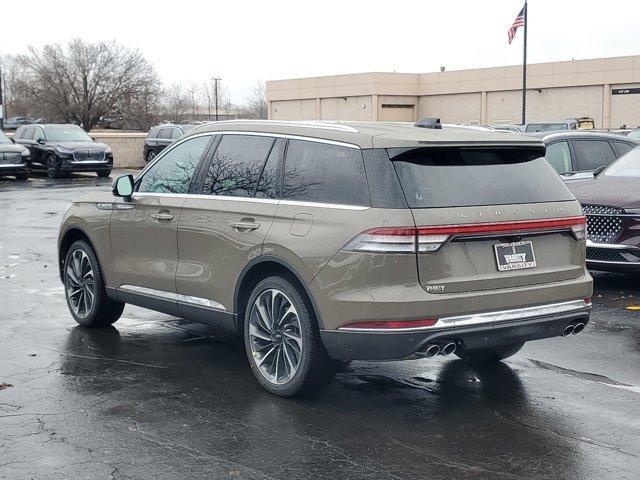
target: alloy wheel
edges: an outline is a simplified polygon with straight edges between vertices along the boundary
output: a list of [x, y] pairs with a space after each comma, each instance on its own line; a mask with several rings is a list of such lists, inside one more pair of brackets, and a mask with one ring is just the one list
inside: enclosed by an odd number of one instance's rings
[[251, 308], [249, 319], [249, 340], [252, 356], [258, 369], [265, 379], [274, 384], [284, 384], [291, 380], [298, 370], [301, 361], [303, 344], [302, 339], [301, 326], [297, 310], [291, 301], [282, 291], [275, 289], [269, 289], [262, 292], [255, 300]]
[[83, 250], [77, 249], [70, 256], [65, 269], [66, 285], [66, 292], [69, 303], [75, 315], [81, 318], [87, 317], [91, 311], [95, 300], [95, 284], [94, 273], [88, 256]]

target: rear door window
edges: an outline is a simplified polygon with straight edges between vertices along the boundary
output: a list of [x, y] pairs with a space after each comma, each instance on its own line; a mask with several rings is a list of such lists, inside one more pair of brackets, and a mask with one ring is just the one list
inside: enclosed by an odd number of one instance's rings
[[625, 154], [636, 147], [636, 145], [620, 141], [613, 140], [613, 144], [614, 144], [618, 154], [617, 156], [619, 157]]
[[545, 158], [556, 171], [560, 174], [565, 174], [570, 172], [573, 170], [571, 161], [571, 157], [569, 145], [567, 141], [560, 141], [547, 146]]
[[290, 140], [286, 156], [282, 197], [291, 200], [361, 206], [370, 206], [371, 202], [365, 175], [362, 155], [360, 149], [310, 141], [296, 140]]
[[440, 149], [388, 149], [397, 173], [408, 204], [410, 208], [456, 207], [489, 205], [517, 204], [573, 200], [573, 196], [553, 169], [542, 155], [540, 149], [514, 148], [478, 149], [442, 148]]
[[171, 137], [172, 139], [176, 139], [180, 138], [183, 134], [181, 130], [178, 128], [173, 128], [172, 131]]
[[275, 142], [275, 138], [264, 136], [242, 135], [223, 135], [207, 169], [202, 190], [202, 194], [241, 197], [253, 197], [261, 174], [266, 161]]
[[22, 132], [21, 136], [20, 134], [20, 139], [27, 140], [32, 140], [35, 129], [35, 127], [26, 127]]
[[171, 139], [172, 137], [172, 128], [162, 128], [160, 132], [159, 138], [166, 139]]
[[616, 158], [613, 150], [608, 141], [604, 140], [574, 140], [573, 143], [576, 156], [577, 165], [579, 171], [592, 171], [603, 165], [609, 165]]

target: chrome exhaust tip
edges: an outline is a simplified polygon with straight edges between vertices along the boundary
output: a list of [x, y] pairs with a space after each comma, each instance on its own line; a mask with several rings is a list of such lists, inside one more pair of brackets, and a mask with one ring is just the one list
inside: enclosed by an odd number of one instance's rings
[[455, 343], [451, 342], [444, 345], [441, 350], [441, 355], [449, 355], [454, 353], [457, 347]]
[[439, 346], [435, 344], [428, 344], [425, 349], [419, 352], [416, 352], [416, 354], [422, 357], [427, 358], [431, 358], [439, 354], [440, 350]]
[[572, 334], [577, 334], [581, 333], [584, 329], [585, 328], [585, 324], [581, 322], [579, 322], [574, 325], [574, 326]]
[[570, 335], [575, 332], [574, 331], [575, 328], [573, 324], [570, 324], [565, 327], [565, 328], [562, 335], [566, 337], [566, 336]]

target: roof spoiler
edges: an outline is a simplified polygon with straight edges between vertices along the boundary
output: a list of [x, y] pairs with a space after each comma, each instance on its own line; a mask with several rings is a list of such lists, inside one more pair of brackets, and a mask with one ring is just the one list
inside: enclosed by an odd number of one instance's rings
[[430, 118], [426, 117], [421, 119], [414, 123], [415, 127], [435, 129], [442, 129], [442, 125], [439, 118]]

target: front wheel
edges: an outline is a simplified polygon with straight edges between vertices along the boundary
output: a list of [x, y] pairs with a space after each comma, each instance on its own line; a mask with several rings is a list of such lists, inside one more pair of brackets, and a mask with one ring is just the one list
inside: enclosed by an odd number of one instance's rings
[[52, 179], [57, 179], [61, 177], [57, 158], [52, 154], [48, 154], [46, 160], [47, 176]]
[[287, 279], [279, 276], [271, 276], [259, 282], [253, 290], [245, 309], [244, 338], [246, 351], [251, 368], [256, 378], [265, 389], [274, 394], [285, 397], [316, 393], [328, 384], [335, 375], [335, 366], [327, 354], [321, 341], [311, 306], [304, 293]]
[[65, 295], [69, 309], [76, 322], [81, 325], [93, 327], [110, 325], [119, 319], [124, 308], [124, 303], [114, 301], [107, 296], [103, 276], [96, 256], [91, 246], [86, 241], [80, 240], [72, 244], [65, 258], [63, 280], [64, 278]]
[[525, 342], [521, 342], [503, 346], [488, 348], [474, 349], [468, 350], [466, 349], [456, 350], [455, 354], [461, 359], [475, 363], [488, 363], [501, 361], [514, 355], [524, 346]]
[[156, 155], [156, 152], [153, 150], [149, 150], [146, 157], [147, 162], [152, 162]]

